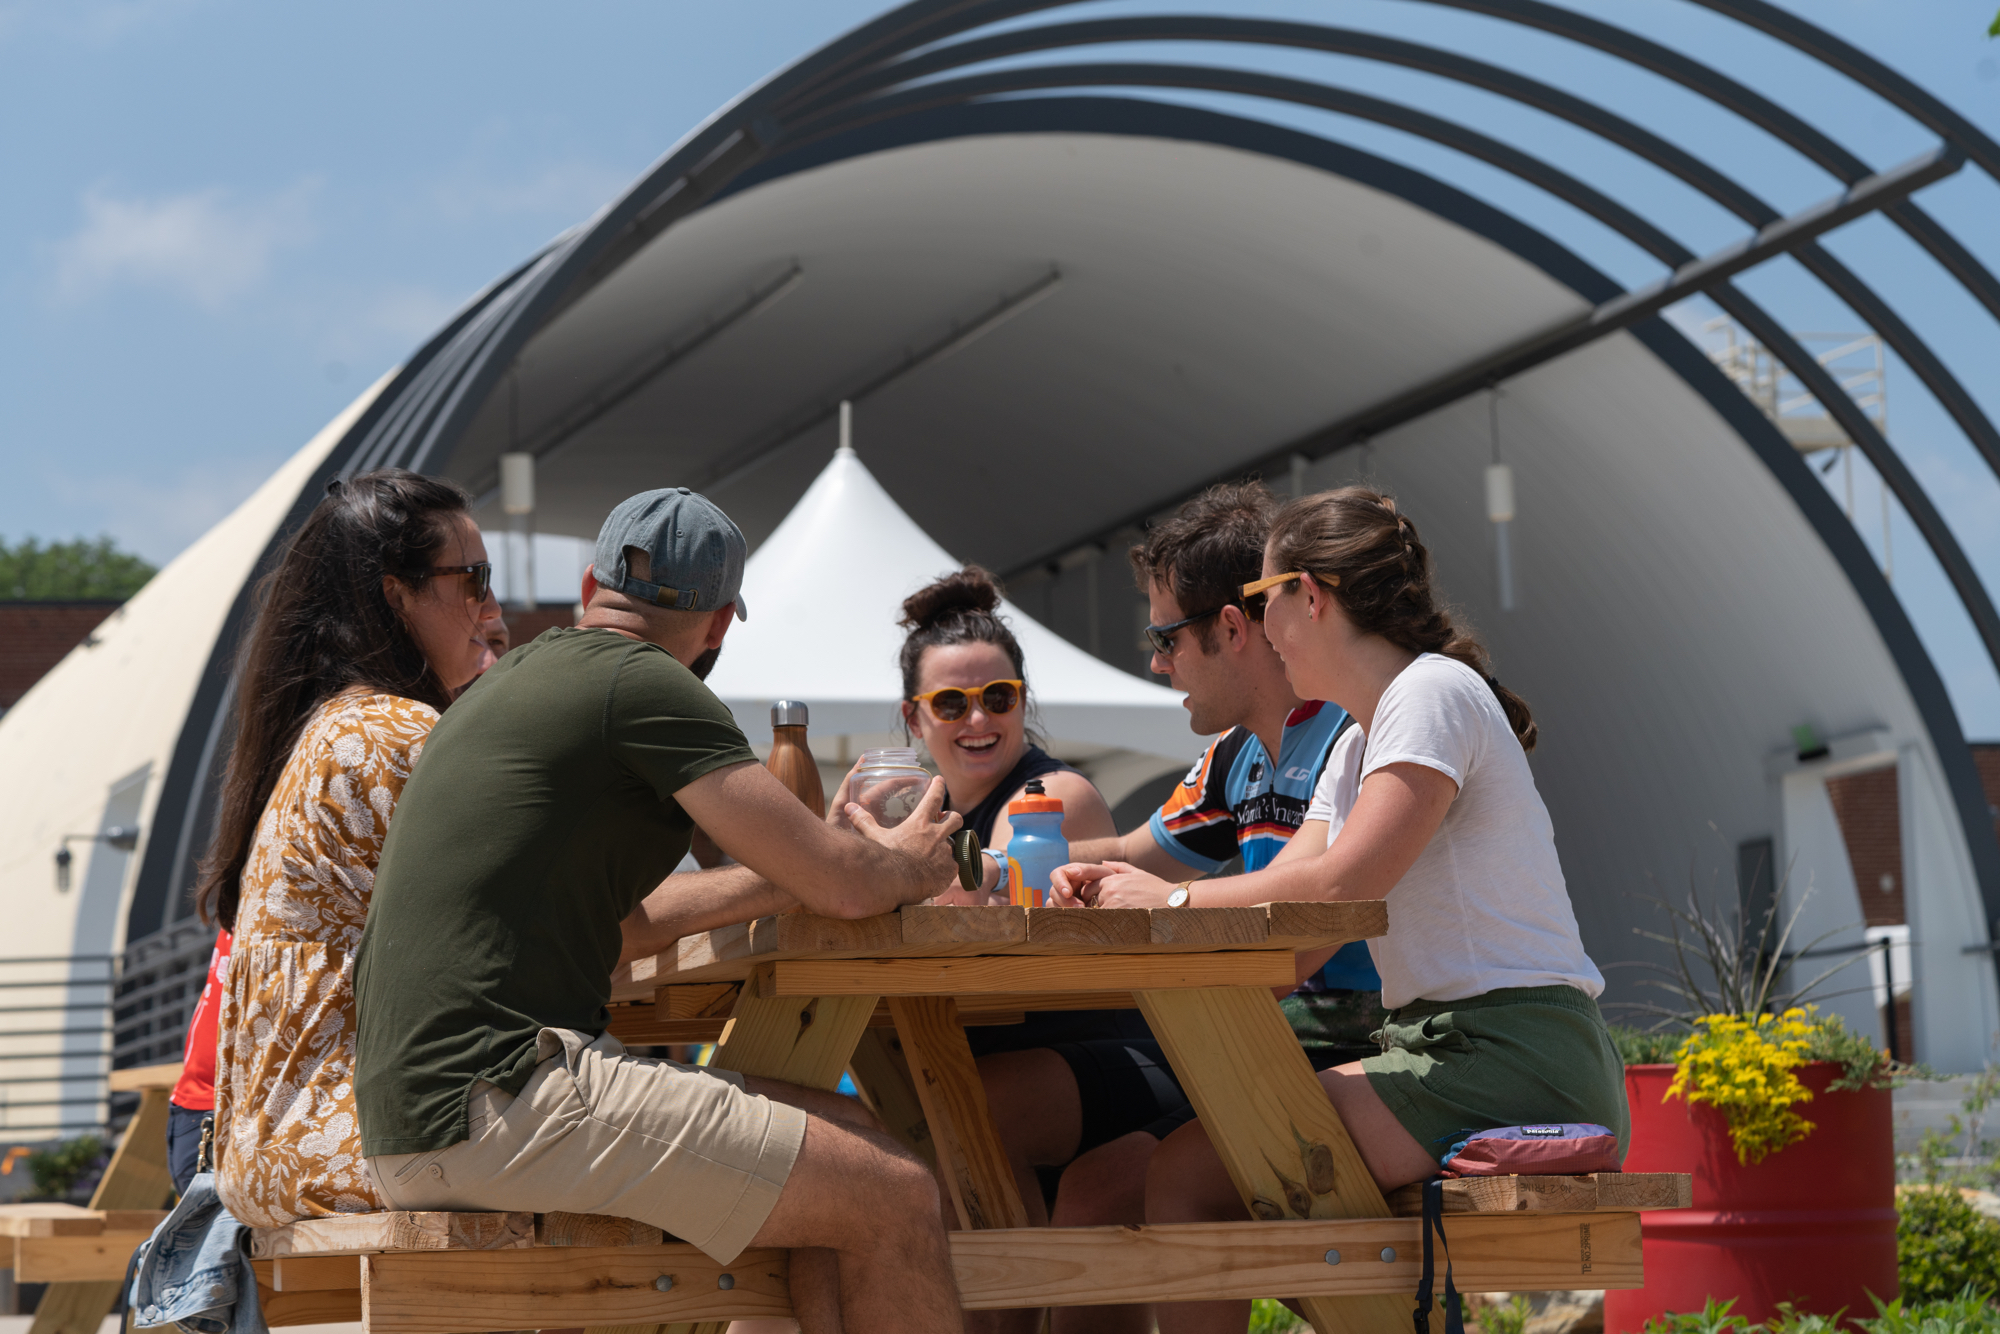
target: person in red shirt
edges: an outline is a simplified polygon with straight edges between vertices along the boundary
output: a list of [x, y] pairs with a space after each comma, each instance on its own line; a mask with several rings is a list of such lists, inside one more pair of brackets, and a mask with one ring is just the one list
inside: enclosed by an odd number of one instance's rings
[[177, 1193], [184, 1193], [196, 1172], [203, 1124], [213, 1112], [215, 1074], [217, 1059], [217, 1021], [232, 942], [231, 934], [224, 929], [218, 933], [208, 966], [205, 984], [190, 1020], [185, 1043], [182, 1075], [171, 1093], [167, 1132], [168, 1166]]

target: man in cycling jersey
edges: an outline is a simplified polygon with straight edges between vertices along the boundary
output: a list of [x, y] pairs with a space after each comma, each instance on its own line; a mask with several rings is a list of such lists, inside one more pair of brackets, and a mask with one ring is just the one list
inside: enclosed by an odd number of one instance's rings
[[[1301, 825], [1334, 741], [1350, 720], [1337, 705], [1297, 699], [1258, 619], [1245, 611], [1238, 590], [1261, 575], [1264, 544], [1277, 503], [1264, 486], [1255, 483], [1212, 488], [1148, 532], [1130, 554], [1136, 578], [1149, 597], [1151, 669], [1183, 693], [1195, 734], [1220, 734], [1146, 823], [1121, 836], [1070, 844], [1077, 862], [1121, 862], [1176, 883], [1240, 867], [1247, 872], [1268, 866]], [[1035, 1170], [1066, 1167], [1050, 1221], [1059, 1226], [1144, 1222], [1145, 1163], [1160, 1140], [1194, 1115], [1154, 1042], [1106, 1038], [983, 1057], [979, 1064], [991, 1111], [1025, 1196], [1039, 1187]], [[1352, 942], [1281, 1004], [1316, 1069], [1358, 1059], [1377, 1050], [1367, 1036], [1381, 1025], [1380, 983], [1364, 943]], [[1150, 1328], [1148, 1308], [1092, 1308], [1093, 1329]], [[977, 1312], [967, 1323], [974, 1332], [1033, 1328], [1033, 1312]]]

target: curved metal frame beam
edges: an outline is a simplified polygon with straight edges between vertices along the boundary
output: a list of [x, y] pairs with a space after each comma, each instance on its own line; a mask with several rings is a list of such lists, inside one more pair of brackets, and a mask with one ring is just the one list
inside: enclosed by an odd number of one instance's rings
[[[1385, 99], [1293, 78], [1210, 66], [1111, 62], [1071, 65], [1035, 65], [926, 83], [820, 114], [797, 125], [782, 142], [801, 145], [899, 116], [994, 96], [1047, 89], [1127, 86], [1179, 88], [1253, 97], [1330, 111], [1380, 124], [1442, 144], [1531, 183], [1605, 225], [1674, 270], [1697, 257], [1650, 222], [1559, 168], [1467, 127]], [[1813, 392], [1892, 488], [1950, 579], [1996, 668], [2000, 672], [2000, 614], [1948, 524], [1886, 438], [1810, 354], [1735, 285], [1723, 281], [1707, 293], [1748, 328]], [[1274, 450], [1275, 459], [1299, 452], [1314, 458], [1348, 444], [1368, 427], [1338, 423]]]
[[[1076, 0], [912, 0], [768, 77], [697, 127], [596, 218], [565, 235], [483, 293], [415, 355], [333, 450], [259, 563], [268, 565], [329, 478], [388, 463], [422, 469], [458, 440], [528, 340], [659, 234], [774, 157], [798, 146], [787, 134], [792, 117], [849, 101], [843, 90], [909, 66], [913, 53], [987, 25]], [[1608, 24], [1534, 0], [1423, 0], [1539, 29], [1580, 42], [1677, 82], [1753, 123], [1849, 184], [1871, 174], [1866, 164], [1801, 119], [1697, 61]], [[249, 607], [247, 584], [213, 653], [166, 774], [168, 796], [186, 809], [159, 813], [182, 826], [181, 839], [151, 839], [130, 924], [136, 928], [148, 897], [156, 923], [169, 891], [185, 881], [222, 731], [235, 636]], [[1943, 104], [1841, 41], [1759, 0], [1693, 0], [1789, 44], [1859, 82], [1940, 134], [2000, 180], [2000, 148]], [[1906, 682], [1930, 702], [1920, 704], [1942, 751], [1964, 742], [1934, 669], [1851, 528], [1836, 533], [1814, 519], [1894, 648], [1905, 637], [1918, 658], [1903, 665]], [[1800, 253], [1803, 261], [1891, 343], [1961, 423], [1986, 423], [1986, 434], [1967, 430], [1991, 464], [1992, 427], [1944, 367], [1882, 300], [1829, 255]], [[1647, 220], [1532, 157], [1488, 140], [1515, 172], [1664, 257], [1685, 251]], [[1596, 131], [1674, 173], [1748, 220], [1762, 201], [1652, 133], [1595, 108]], [[1843, 403], [1857, 420], [1856, 443], [1877, 445], [1915, 495], [1922, 495], [1894, 452], [1824, 372], [1760, 308], [1725, 286], [1746, 326], [1799, 374], [1798, 357], [1816, 373], [1799, 376], [1839, 420]], [[2000, 283], [1935, 220], [1907, 201], [1884, 211], [2000, 320]], [[1812, 515], [1831, 506], [1822, 489], [1801, 491], [1789, 473], [1810, 474], [1796, 455], [1771, 453], [1778, 432], [1745, 401], [1718, 405]], [[1991, 919], [2000, 917], [2000, 871], [1982, 803], [1976, 819], [1960, 811]], [[1463, 127], [1370, 98], [1407, 120], [1396, 127], [1418, 133], [1466, 152]], [[1645, 342], [1688, 377], [1685, 341], [1642, 328]], [[1578, 113], [1591, 105], [1524, 79], [1552, 114]], [[1951, 785], [1964, 808], [1963, 776], [1947, 756]]]

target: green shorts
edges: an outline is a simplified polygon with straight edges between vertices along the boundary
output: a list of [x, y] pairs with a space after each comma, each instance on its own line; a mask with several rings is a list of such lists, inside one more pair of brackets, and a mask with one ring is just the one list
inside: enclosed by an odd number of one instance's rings
[[1621, 1158], [1630, 1140], [1622, 1064], [1594, 1001], [1575, 988], [1559, 985], [1535, 988], [1508, 988], [1454, 1001], [1416, 1001], [1393, 1012], [1379, 1031], [1382, 1052], [1361, 1061], [1372, 1088], [1413, 1138], [1441, 1160], [1470, 1131], [1536, 1122], [1586, 1122], [1606, 1126], [1617, 1134]]

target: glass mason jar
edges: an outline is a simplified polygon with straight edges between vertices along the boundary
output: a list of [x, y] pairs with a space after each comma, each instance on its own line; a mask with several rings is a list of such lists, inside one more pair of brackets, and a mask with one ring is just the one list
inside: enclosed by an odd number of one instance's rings
[[864, 751], [850, 787], [850, 799], [863, 807], [880, 826], [887, 828], [899, 824], [913, 813], [921, 801], [930, 781], [930, 775], [918, 762], [915, 748], [886, 748]]

